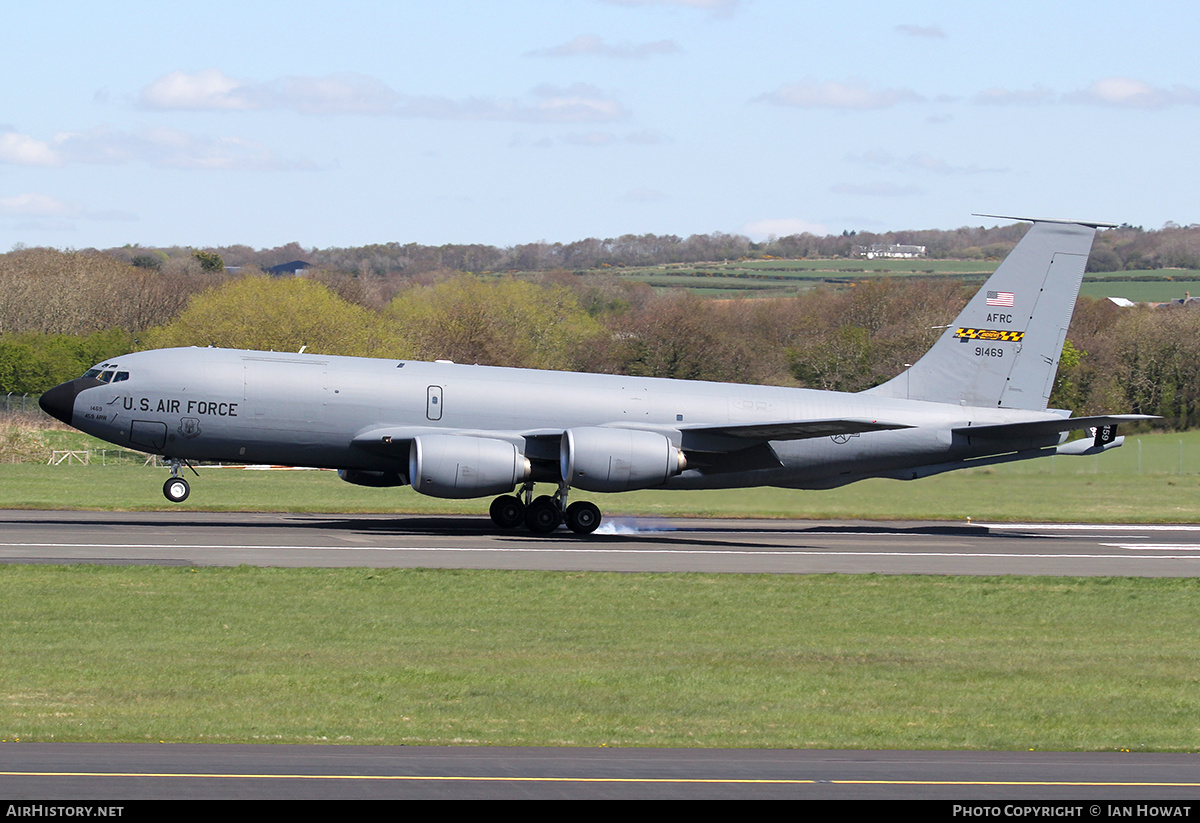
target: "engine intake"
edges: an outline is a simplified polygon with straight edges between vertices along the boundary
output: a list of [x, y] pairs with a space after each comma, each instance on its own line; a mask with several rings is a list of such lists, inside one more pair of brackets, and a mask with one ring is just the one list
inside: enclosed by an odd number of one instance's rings
[[595, 492], [615, 492], [659, 486], [686, 469], [687, 461], [682, 452], [664, 435], [654, 432], [616, 428], [579, 428], [566, 430], [561, 440], [560, 463], [563, 478], [573, 487]]

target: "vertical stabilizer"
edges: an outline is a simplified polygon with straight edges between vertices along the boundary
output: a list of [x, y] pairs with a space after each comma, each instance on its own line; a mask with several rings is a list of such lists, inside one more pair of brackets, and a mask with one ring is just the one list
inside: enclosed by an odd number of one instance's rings
[[1045, 410], [1096, 228], [1109, 224], [1064, 221], [1034, 220], [1031, 228], [936, 343], [916, 364], [889, 382], [869, 390], [867, 394], [974, 406]]

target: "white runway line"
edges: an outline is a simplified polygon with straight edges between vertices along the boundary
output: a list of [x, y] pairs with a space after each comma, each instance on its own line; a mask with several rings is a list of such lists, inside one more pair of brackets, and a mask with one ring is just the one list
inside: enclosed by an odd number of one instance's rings
[[[565, 554], [651, 555], [792, 557], [796, 558], [819, 557], [975, 558], [1016, 560], [1037, 559], [1120, 559], [1121, 555], [1085, 553], [1055, 553], [1021, 554], [994, 552], [906, 551], [843, 551], [794, 549], [782, 550], [621, 548], [586, 547], [563, 544], [543, 547], [417, 547], [395, 546], [318, 546], [168, 544], [126, 544], [0, 543], [0, 548], [59, 549], [136, 549], [170, 551], [193, 550], [212, 551], [261, 550], [310, 551], [371, 551], [394, 552], [512, 554], [542, 553]], [[1137, 551], [1138, 560], [1198, 559], [1195, 555], [1146, 555], [1146, 545], [1104, 544]], [[1200, 545], [1186, 544], [1161, 544], [1160, 549], [1166, 551], [1200, 551]]]

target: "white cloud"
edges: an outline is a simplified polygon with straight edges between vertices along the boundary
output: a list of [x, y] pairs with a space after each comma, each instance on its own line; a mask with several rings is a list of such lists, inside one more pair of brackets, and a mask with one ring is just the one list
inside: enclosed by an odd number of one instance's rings
[[527, 52], [527, 56], [544, 57], [558, 57], [591, 56], [616, 59], [645, 59], [652, 56], [672, 54], [680, 51], [677, 44], [670, 40], [661, 40], [634, 45], [626, 44], [607, 44], [596, 34], [582, 34], [565, 43], [554, 47]]
[[247, 83], [229, 77], [217, 69], [208, 69], [199, 72], [191, 73], [176, 71], [162, 77], [142, 89], [140, 99], [143, 106], [153, 109], [214, 110], [245, 110], [259, 108], [248, 92]]
[[0, 134], [0, 163], [22, 166], [57, 166], [62, 164], [62, 159], [50, 144], [27, 135], [17, 133], [13, 130]]
[[377, 79], [356, 73], [341, 73], [324, 77], [289, 76], [255, 87], [252, 93], [262, 108], [290, 109], [303, 114], [389, 114], [400, 104], [401, 96]]
[[1110, 106], [1141, 109], [1160, 109], [1178, 105], [1200, 105], [1200, 91], [1191, 87], [1176, 85], [1170, 88], [1156, 88], [1142, 81], [1126, 77], [1110, 77], [1092, 83], [1087, 89], [1067, 95], [1066, 99], [1072, 102], [1091, 103]]
[[141, 91], [141, 105], [153, 109], [216, 110], [284, 110], [309, 115], [364, 114], [442, 120], [485, 120], [519, 122], [607, 122], [628, 116], [619, 102], [595, 87], [580, 83], [564, 87], [545, 85], [536, 87], [525, 100], [474, 97], [461, 100], [433, 96], [403, 95], [375, 78], [355, 73], [343, 73], [322, 77], [290, 76], [260, 83], [235, 80], [214, 69], [192, 74], [176, 72], [154, 81]]
[[26, 193], [0, 199], [0, 212], [8, 216], [37, 217], [57, 217], [68, 216], [74, 209], [65, 202], [43, 194]]
[[582, 83], [577, 83], [567, 87], [561, 88], [546, 84], [534, 89], [534, 94], [540, 99], [535, 108], [524, 115], [540, 122], [560, 122], [605, 121], [625, 118], [626, 113], [618, 101], [605, 96], [598, 88]]
[[[42, 221], [48, 220], [57, 221], [76, 219], [101, 220], [126, 220], [133, 219], [132, 215], [119, 211], [97, 211], [88, 209], [78, 204], [38, 193], [23, 193], [12, 197], [0, 198], [0, 214], [10, 217], [27, 218]], [[46, 223], [38, 224], [43, 226], [64, 225], [61, 221], [54, 224]]]
[[1109, 77], [1092, 83], [1085, 89], [1063, 94], [1053, 92], [1040, 86], [1029, 89], [1012, 90], [999, 87], [990, 88], [976, 94], [973, 99], [975, 103], [1000, 105], [1034, 105], [1050, 103], [1071, 103], [1148, 110], [1154, 110], [1183, 105], [1200, 105], [1200, 90], [1179, 84], [1166, 88], [1155, 87], [1143, 81], [1127, 77]]
[[0, 135], [0, 161], [16, 165], [34, 165], [59, 166], [71, 164], [117, 165], [134, 162], [143, 162], [156, 167], [194, 169], [255, 170], [305, 169], [314, 167], [310, 162], [284, 160], [262, 144], [235, 137], [208, 138], [195, 136], [174, 129], [156, 128], [133, 132], [99, 128], [86, 132], [63, 132], [46, 141], [12, 133]]
[[925, 99], [911, 90], [899, 89], [870, 90], [862, 81], [854, 80], [847, 83], [828, 81], [821, 83], [809, 81], [782, 86], [774, 92], [761, 96], [756, 99], [780, 105], [804, 108], [824, 108], [862, 110], [887, 108], [903, 102], [919, 102]]
[[822, 236], [829, 234], [829, 230], [826, 225], [809, 221], [802, 218], [777, 218], [763, 220], [747, 224], [743, 228], [743, 233], [753, 238], [780, 237], [806, 233]]

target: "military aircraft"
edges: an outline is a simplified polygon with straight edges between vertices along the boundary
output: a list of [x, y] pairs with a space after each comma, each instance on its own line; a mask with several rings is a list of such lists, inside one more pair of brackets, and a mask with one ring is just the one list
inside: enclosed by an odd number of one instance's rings
[[[704, 489], [767, 486], [808, 489], [832, 488], [874, 476], [910, 480], [953, 470], [1055, 455], [1092, 455], [1122, 445], [1116, 425], [1148, 416], [1121, 414], [1077, 418], [1046, 407], [1095, 230], [1110, 223], [1035, 219], [1029, 231], [920, 361], [890, 381], [861, 393], [322, 355], [193, 347], [143, 351], [106, 361], [41, 396], [40, 407], [67, 424], [118, 445], [166, 457], [172, 469], [162, 491], [171, 502], [185, 501], [191, 490], [179, 469], [189, 461], [223, 461], [331, 468], [346, 482], [379, 487], [410, 485], [419, 493], [444, 498], [496, 497], [489, 512], [496, 525], [548, 534], [564, 523], [575, 533], [590, 534], [601, 522], [600, 508], [588, 501], [567, 502], [570, 489], [611, 493], [645, 488]], [[553, 495], [532, 496], [539, 481], [557, 486]], [[1069, 432], [1085, 429], [1092, 436], [1068, 442]]]

